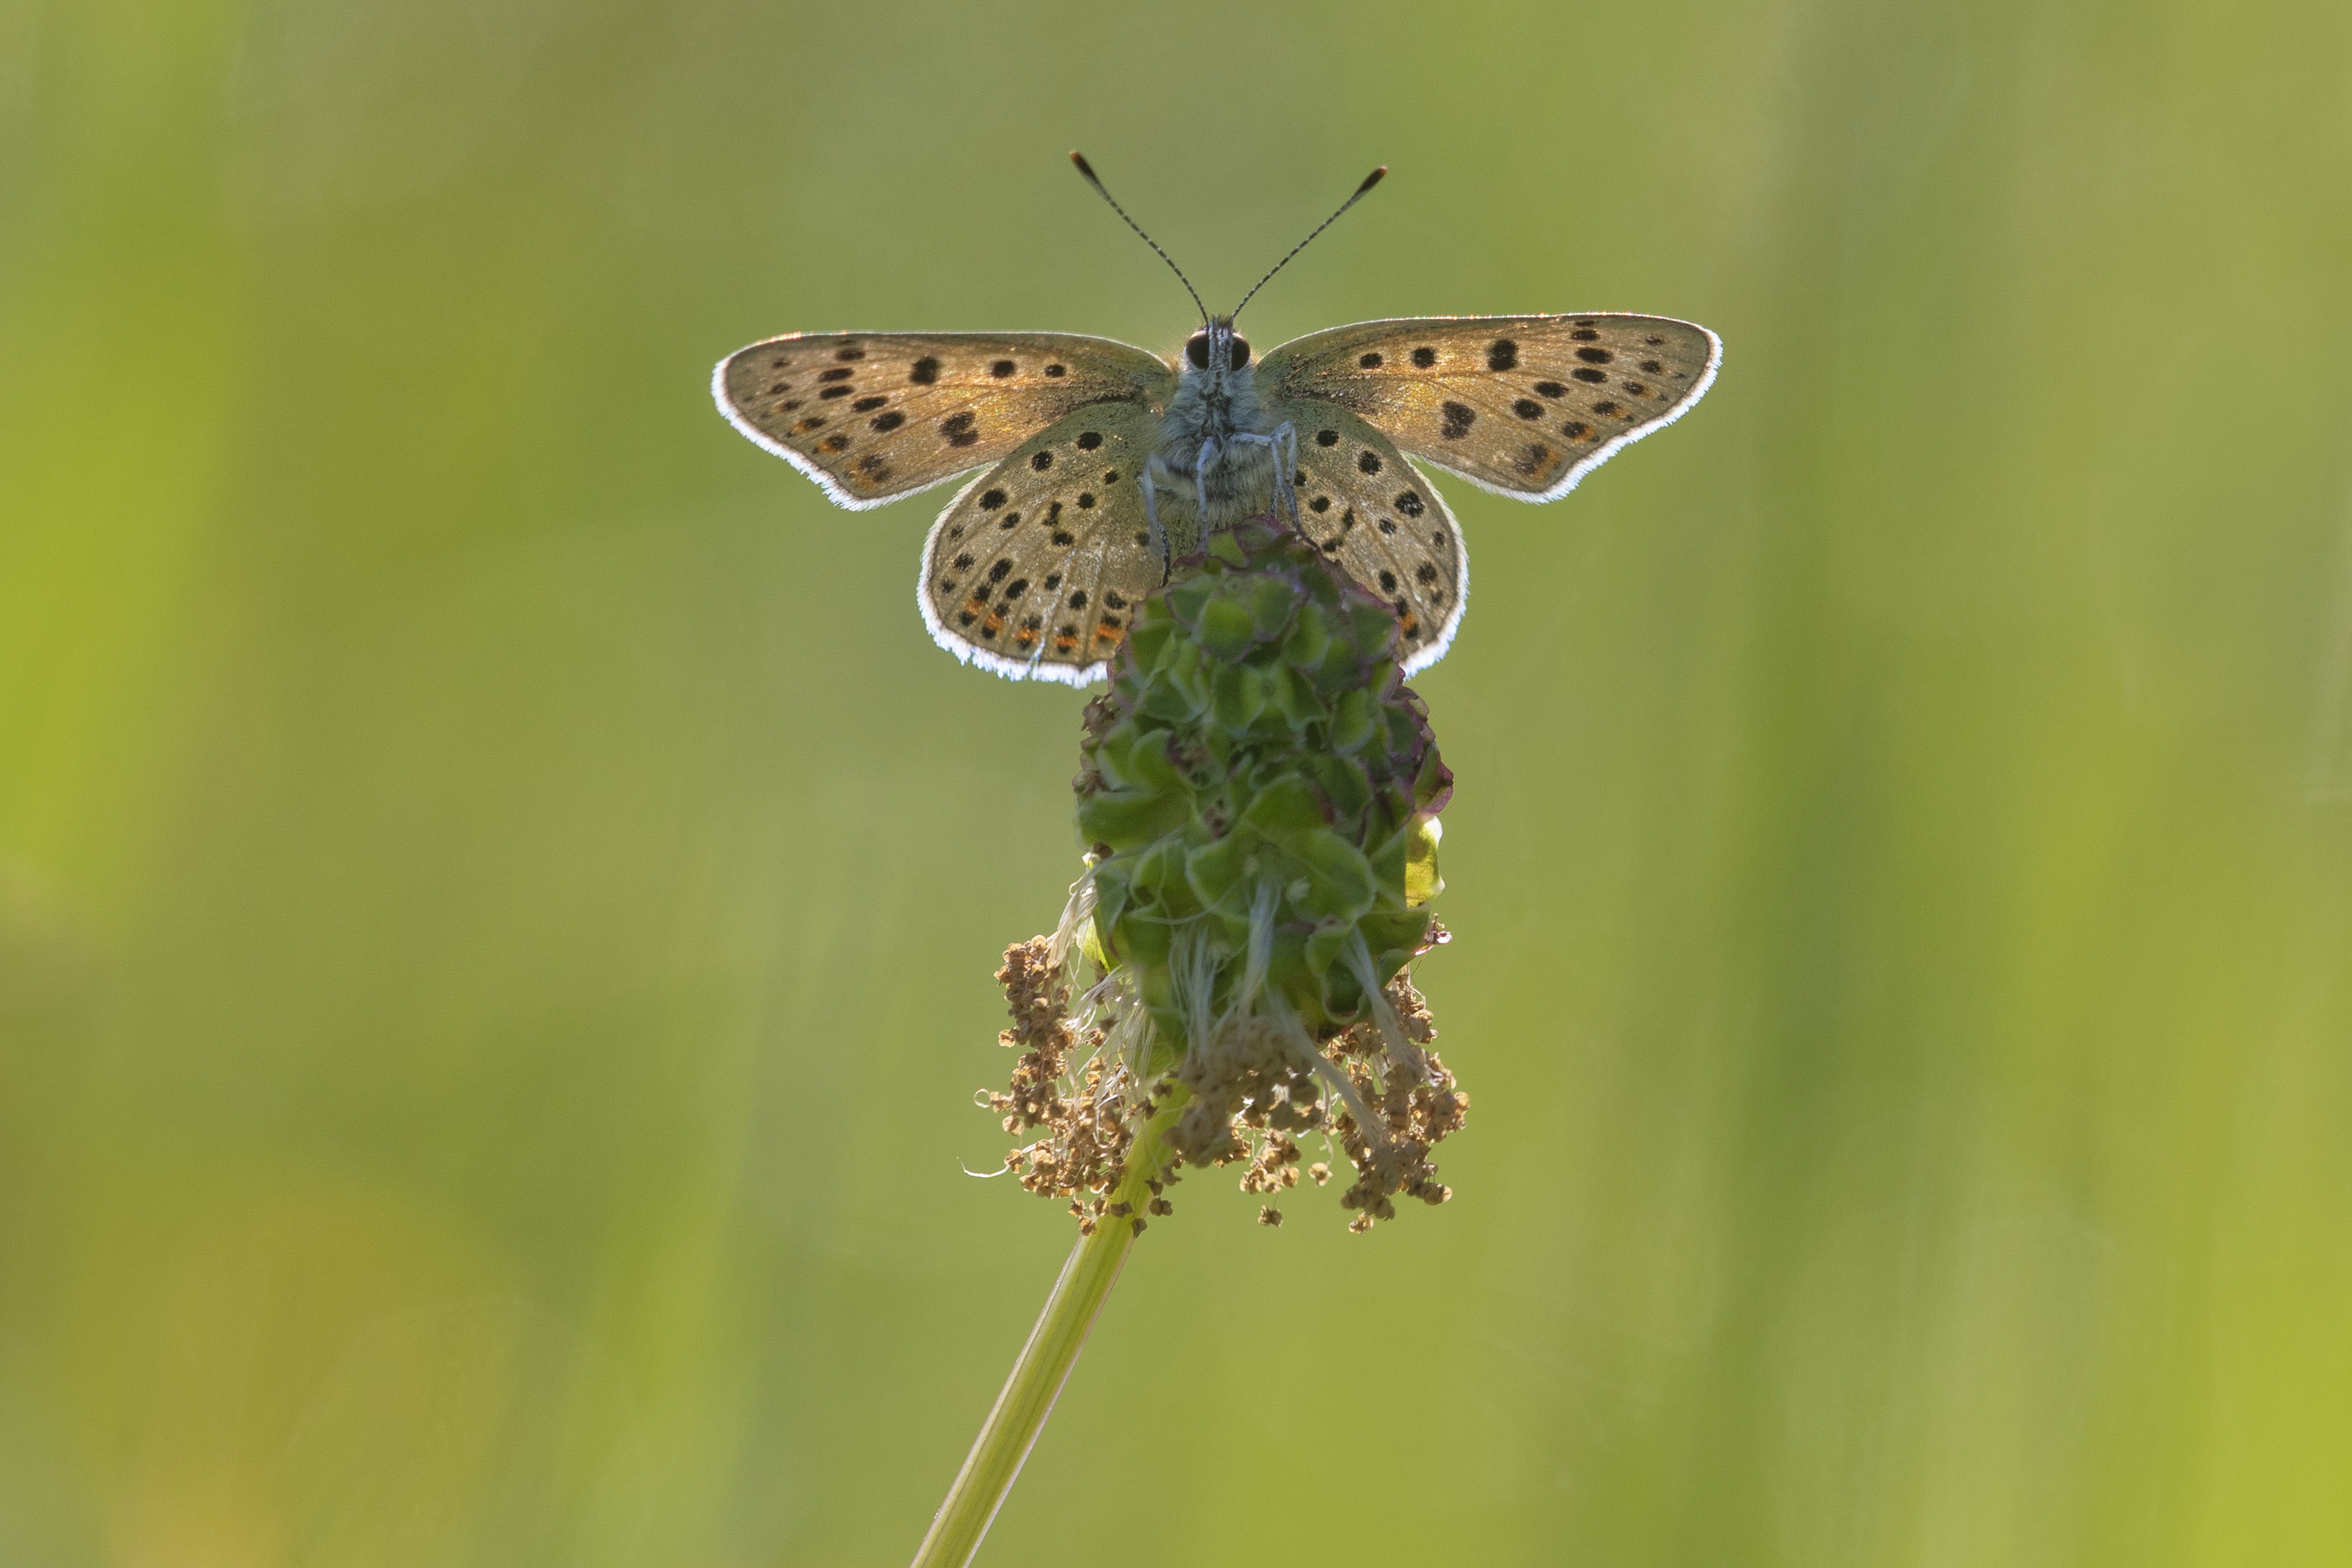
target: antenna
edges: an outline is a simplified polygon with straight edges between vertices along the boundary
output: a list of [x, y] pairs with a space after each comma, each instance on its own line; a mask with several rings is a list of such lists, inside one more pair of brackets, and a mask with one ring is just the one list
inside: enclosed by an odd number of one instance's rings
[[1074, 151], [1069, 155], [1077, 171], [1114, 210], [1174, 272], [1193, 299], [1205, 325], [1211, 319], [1201, 298], [1171, 258], [1125, 211], [1109, 193], [1081, 152]]
[[1286, 265], [1382, 179], [1388, 171], [1383, 164], [1370, 172], [1350, 196], [1328, 217], [1271, 268], [1245, 296], [1230, 315], [1236, 317], [1259, 289]]

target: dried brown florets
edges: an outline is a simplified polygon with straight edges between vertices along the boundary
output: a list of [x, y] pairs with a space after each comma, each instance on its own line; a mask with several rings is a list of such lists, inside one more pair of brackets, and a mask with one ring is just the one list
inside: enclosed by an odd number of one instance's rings
[[[1052, 938], [1040, 936], [1010, 947], [996, 977], [1003, 987], [1014, 1027], [1000, 1033], [1000, 1044], [1021, 1051], [1006, 1092], [986, 1095], [988, 1108], [999, 1113], [1008, 1134], [1043, 1127], [1045, 1135], [1008, 1153], [1005, 1163], [1026, 1190], [1045, 1197], [1066, 1197], [1087, 1234], [1103, 1209], [1099, 1198], [1089, 1208], [1077, 1195], [1104, 1192], [1118, 1179], [1139, 1122], [1128, 1075], [1109, 1068], [1100, 1053], [1101, 1030], [1080, 1030], [1067, 1015], [1071, 989], [1052, 959]], [[1083, 1051], [1088, 1057], [1073, 1082], [1070, 1059]]]
[[[1314, 1048], [1296, 1032], [1246, 1018], [1220, 1031], [1212, 1048], [1192, 1050], [1171, 1077], [1190, 1091], [1190, 1103], [1164, 1138], [1172, 1161], [1197, 1166], [1243, 1164], [1242, 1190], [1269, 1197], [1297, 1186], [1302, 1170], [1318, 1187], [1332, 1179], [1330, 1162], [1306, 1164], [1300, 1139], [1319, 1136], [1344, 1154], [1355, 1178], [1341, 1196], [1342, 1207], [1357, 1211], [1351, 1232], [1394, 1217], [1399, 1194], [1434, 1206], [1451, 1197], [1430, 1157], [1435, 1145], [1463, 1124], [1469, 1102], [1430, 1044], [1437, 1031], [1424, 998], [1402, 972], [1383, 991], [1398, 1029], [1416, 1049], [1406, 1061], [1378, 1022], [1360, 1022]], [[1005, 1163], [1032, 1193], [1066, 1200], [1087, 1235], [1106, 1218], [1143, 1225], [1126, 1202], [1106, 1206], [1140, 1127], [1160, 1107], [1106, 1048], [1106, 1031], [1072, 1021], [1070, 985], [1054, 963], [1052, 940], [1041, 936], [1010, 948], [999, 975], [1015, 1026], [1000, 1036], [1004, 1046], [1023, 1051], [1006, 1092], [985, 1097], [1010, 1133], [1042, 1128], [1043, 1135], [1009, 1152]], [[1179, 1178], [1175, 1163], [1151, 1176], [1148, 1214], [1172, 1213], [1165, 1190]], [[1280, 1225], [1281, 1211], [1267, 1205], [1259, 1222]], [[1447, 939], [1442, 927], [1433, 927], [1430, 946]]]
[[1167, 1139], [1170, 1145], [1185, 1162], [1198, 1166], [1226, 1164], [1247, 1155], [1257, 1134], [1271, 1128], [1277, 1134], [1320, 1125], [1319, 1088], [1296, 1041], [1271, 1028], [1246, 1025], [1228, 1030], [1213, 1048], [1190, 1050], [1172, 1075], [1191, 1092], [1192, 1099]]
[[989, 1096], [990, 1108], [1003, 1113], [1007, 1134], [1050, 1123], [1066, 1114], [1069, 1106], [1059, 1092], [1070, 1056], [1081, 1041], [1066, 1013], [1070, 989], [1051, 960], [1051, 939], [1041, 936], [1010, 946], [996, 978], [1003, 988], [1014, 1028], [1000, 1032], [1000, 1044], [1024, 1051], [1013, 1071], [1007, 1092]]

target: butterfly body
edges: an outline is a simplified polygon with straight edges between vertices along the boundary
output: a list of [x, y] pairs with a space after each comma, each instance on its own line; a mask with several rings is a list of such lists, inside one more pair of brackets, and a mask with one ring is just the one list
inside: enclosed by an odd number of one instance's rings
[[1146, 470], [1146, 503], [1154, 532], [1168, 548], [1161, 564], [1196, 550], [1207, 533], [1231, 527], [1246, 517], [1283, 507], [1288, 497], [1280, 460], [1295, 432], [1267, 420], [1259, 397], [1248, 344], [1234, 332], [1231, 318], [1214, 318], [1189, 341], [1177, 369], [1177, 384], [1161, 414], [1157, 444]]

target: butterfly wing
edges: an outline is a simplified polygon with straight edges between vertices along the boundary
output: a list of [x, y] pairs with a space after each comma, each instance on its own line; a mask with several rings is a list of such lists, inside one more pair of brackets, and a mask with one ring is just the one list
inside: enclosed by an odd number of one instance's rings
[[1106, 339], [1051, 333], [835, 333], [791, 335], [751, 345], [719, 362], [713, 375], [713, 395], [722, 414], [750, 439], [793, 464], [845, 508], [866, 509], [1002, 457], [1044, 428], [1082, 408], [1102, 405], [1163, 406], [1175, 376], [1166, 362], [1140, 350]]
[[1143, 403], [1119, 401], [1082, 408], [1023, 442], [961, 491], [935, 522], [926, 544], [918, 602], [935, 641], [960, 659], [1014, 678], [1038, 678], [1081, 685], [1103, 677], [1108, 659], [1126, 635], [1137, 601], [1160, 585], [1161, 566], [1152, 548], [1139, 480], [1152, 448], [1160, 415]]
[[1397, 614], [1403, 642], [1403, 673], [1412, 674], [1441, 658], [1455, 632], [1466, 601], [1468, 577], [1466, 554], [1458, 527], [1441, 497], [1377, 428], [1342, 408], [1302, 405], [1277, 413], [1293, 421], [1300, 434], [1296, 484], [1301, 527], [1307, 538], [1363, 586], [1389, 602]]
[[1330, 424], [1297, 404], [1328, 404], [1350, 412], [1391, 435], [1402, 448], [1498, 494], [1535, 502], [1555, 500], [1620, 448], [1678, 418], [1704, 394], [1720, 361], [1720, 340], [1701, 326], [1667, 318], [1624, 314], [1396, 319], [1356, 324], [1297, 339], [1266, 355], [1256, 380], [1307, 441]]

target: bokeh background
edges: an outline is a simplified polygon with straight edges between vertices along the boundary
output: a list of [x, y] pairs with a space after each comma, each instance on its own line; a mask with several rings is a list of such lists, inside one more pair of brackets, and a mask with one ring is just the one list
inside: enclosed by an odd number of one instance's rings
[[1354, 1239], [1326, 1194], [1268, 1231], [1226, 1179], [1199, 1176], [1140, 1245], [982, 1563], [2310, 1564], [2352, 1559], [2352, 11], [2332, 0], [1831, 0], [1589, 5], [818, 5], [740, 0], [10, 0], [0, 19], [0, 1563], [206, 1568], [303, 1564], [866, 1565], [908, 1557], [1071, 1240], [1068, 1219], [980, 1170], [1004, 1146], [971, 1092], [1003, 1076], [996, 955], [1052, 921], [1076, 866], [1067, 798], [1082, 695], [965, 671], [926, 641], [910, 592], [932, 500], [851, 516], [721, 423], [704, 390], [717, 356], [786, 329], [1045, 327], [1176, 343], [1183, 296], [1062, 162], [1078, 145], [1214, 299], [1230, 298], [1380, 161], [1393, 177], [1252, 306], [1257, 343], [1373, 315], [1632, 308], [1703, 319], [1729, 347], [1706, 404], [1545, 510], [1446, 485], [1472, 544], [1474, 598], [1456, 651], [1420, 682], [1461, 789], [1445, 821], [1450, 946], [1422, 971], [1475, 1110], [1444, 1161], [1455, 1201]]

